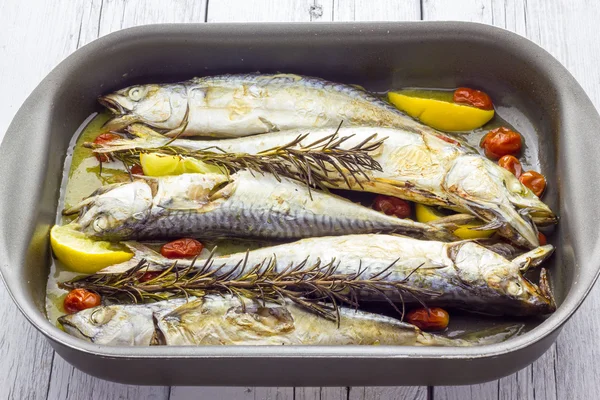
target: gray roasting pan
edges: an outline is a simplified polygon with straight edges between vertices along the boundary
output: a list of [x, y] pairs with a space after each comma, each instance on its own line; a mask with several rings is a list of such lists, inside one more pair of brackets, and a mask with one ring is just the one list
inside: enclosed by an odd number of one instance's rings
[[[599, 115], [578, 83], [557, 60], [530, 41], [506, 31], [482, 25], [453, 22], [412, 23], [266, 24], [155, 25], [123, 30], [100, 39], [76, 51], [50, 73], [26, 100], [11, 124], [0, 148], [0, 224], [1, 273], [14, 301], [28, 320], [48, 338], [59, 355], [81, 370], [104, 379], [133, 384], [176, 385], [328, 386], [469, 384], [495, 379], [519, 370], [538, 358], [554, 342], [562, 326], [577, 309], [592, 287], [599, 271], [600, 169], [596, 157], [600, 154]], [[99, 110], [97, 96], [135, 83], [180, 80], [194, 76], [255, 71], [297, 73], [361, 85], [375, 91], [404, 86], [451, 87], [462, 85], [484, 88], [490, 93], [502, 115], [524, 133], [531, 162], [548, 176], [549, 188], [545, 198], [562, 218], [552, 241], [558, 247], [551, 266], [553, 286], [559, 306], [557, 311], [525, 334], [496, 345], [466, 348], [448, 348], [391, 346], [139, 347], [111, 347], [96, 345], [71, 337], [47, 321], [44, 311], [45, 289], [50, 266], [49, 231], [55, 217], [63, 166], [70, 138], [88, 115]]]

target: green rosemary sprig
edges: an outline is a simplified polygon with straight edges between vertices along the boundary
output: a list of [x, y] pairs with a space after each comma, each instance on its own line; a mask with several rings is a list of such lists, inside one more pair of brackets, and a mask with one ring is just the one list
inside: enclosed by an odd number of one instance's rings
[[157, 147], [134, 146], [124, 150], [122, 146], [117, 150], [111, 151], [111, 144], [97, 145], [88, 142], [84, 145], [93, 149], [96, 153], [107, 154], [113, 158], [122, 161], [128, 169], [139, 162], [139, 155], [145, 153], [155, 153], [188, 157], [218, 166], [229, 172], [245, 169], [260, 173], [271, 173], [280, 181], [282, 176], [304, 182], [310, 188], [317, 187], [327, 191], [327, 187], [339, 187], [342, 179], [348, 188], [352, 186], [351, 181], [362, 187], [362, 182], [370, 180], [366, 171], [381, 171], [382, 167], [370, 154], [382, 145], [386, 138], [376, 140], [376, 134], [349, 148], [342, 147], [353, 135], [340, 137], [338, 133], [339, 127], [335, 132], [307, 145], [302, 145], [303, 141], [310, 136], [310, 133], [300, 135], [289, 143], [262, 151], [255, 154], [226, 152], [218, 147], [211, 147], [195, 150], [177, 145], [177, 140], [170, 140], [164, 145]]
[[[128, 299], [133, 302], [142, 302], [168, 299], [174, 297], [198, 296], [210, 293], [229, 293], [236, 296], [281, 303], [283, 299], [287, 298], [321, 316], [339, 322], [340, 318], [338, 305], [343, 304], [355, 307], [359, 306], [361, 293], [374, 292], [389, 302], [396, 311], [403, 317], [404, 313], [404, 296], [408, 294], [424, 305], [419, 296], [435, 297], [440, 293], [430, 290], [413, 287], [407, 283], [411, 274], [399, 281], [388, 280], [397, 260], [381, 271], [368, 277], [364, 276], [366, 269], [360, 265], [356, 273], [347, 274], [338, 272], [340, 264], [335, 259], [325, 263], [319, 260], [309, 265], [307, 259], [295, 265], [290, 265], [277, 273], [276, 268], [276, 257], [268, 258], [253, 266], [248, 267], [248, 256], [241, 260], [232, 268], [227, 270], [225, 265], [215, 267], [212, 254], [198, 267], [196, 259], [188, 267], [180, 268], [175, 262], [168, 268], [147, 279], [149, 270], [149, 264], [142, 259], [137, 266], [123, 273], [107, 274], [94, 274], [58, 284], [63, 289], [83, 288], [98, 293], [106, 298], [121, 302]], [[397, 293], [402, 301], [402, 309], [397, 308], [389, 293]]]

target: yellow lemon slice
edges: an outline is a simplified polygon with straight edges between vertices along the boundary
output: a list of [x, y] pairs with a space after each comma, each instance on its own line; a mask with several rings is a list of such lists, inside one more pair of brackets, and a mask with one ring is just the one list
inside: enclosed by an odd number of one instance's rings
[[437, 220], [446, 216], [435, 208], [418, 203], [416, 203], [415, 212], [416, 210], [416, 218], [418, 222], [424, 223], [428, 223]]
[[154, 177], [170, 175], [179, 175], [185, 173], [225, 173], [222, 169], [216, 166], [208, 164], [194, 158], [184, 157], [173, 155], [166, 155], [154, 153], [140, 154], [140, 163], [145, 175]]
[[398, 108], [414, 118], [418, 119], [425, 124], [439, 130], [448, 131], [469, 131], [481, 127], [493, 118], [494, 114], [494, 110], [484, 110], [473, 107], [435, 99], [410, 96], [397, 92], [389, 92], [388, 97], [389, 101]]
[[[462, 239], [476, 239], [489, 238], [494, 234], [495, 230], [477, 230], [471, 229], [482, 225], [474, 223], [475, 224], [464, 224], [452, 232], [458, 237]], [[446, 216], [435, 208], [417, 203], [415, 208], [417, 221], [423, 223], [427, 223], [438, 220], [441, 218]]]
[[453, 232], [455, 235], [462, 239], [474, 239], [489, 238], [494, 234], [495, 230], [477, 230], [471, 229], [483, 225], [481, 224], [466, 224], [461, 226]]
[[84, 235], [84, 234], [73, 229], [68, 225], [61, 226], [56, 225], [51, 229], [50, 236], [52, 249], [56, 257], [60, 261], [68, 268], [76, 272], [86, 273], [91, 274], [111, 265], [127, 261], [133, 257], [132, 253], [120, 249], [120, 247], [109, 242], [92, 240]]

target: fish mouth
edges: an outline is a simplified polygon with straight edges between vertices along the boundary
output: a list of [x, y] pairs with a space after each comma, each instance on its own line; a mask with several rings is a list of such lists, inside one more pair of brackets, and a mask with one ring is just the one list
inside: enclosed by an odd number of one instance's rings
[[89, 342], [93, 342], [91, 338], [87, 336], [74, 324], [67, 319], [68, 315], [64, 315], [60, 317], [57, 320], [63, 327], [67, 333], [71, 335], [87, 341]]
[[98, 98], [98, 102], [103, 106], [113, 113], [113, 114], [122, 115], [127, 113], [127, 110], [116, 100], [109, 95], [105, 95], [107, 96], [99, 96]]

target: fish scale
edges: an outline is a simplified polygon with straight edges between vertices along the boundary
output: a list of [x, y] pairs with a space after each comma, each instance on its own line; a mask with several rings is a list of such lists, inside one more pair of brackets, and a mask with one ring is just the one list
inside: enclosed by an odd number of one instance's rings
[[[256, 265], [268, 265], [274, 274], [280, 274], [291, 267], [298, 267], [300, 273], [317, 265], [324, 269], [328, 269], [330, 262], [337, 266], [335, 273], [354, 276], [360, 272], [359, 278], [362, 282], [358, 293], [361, 301], [382, 301], [387, 300], [414, 305], [425, 304], [429, 306], [454, 307], [491, 314], [520, 316], [549, 314], [555, 310], [556, 305], [548, 285], [548, 278], [543, 269], [537, 286], [522, 275], [526, 269], [539, 265], [552, 254], [554, 248], [550, 245], [542, 246], [509, 260], [503, 256], [474, 242], [466, 241], [448, 243], [415, 239], [398, 235], [372, 234], [350, 235], [309, 238], [289, 243], [244, 252], [213, 257], [207, 267], [201, 261], [192, 265], [190, 260], [177, 260], [180, 268], [208, 268], [204, 272], [212, 271], [216, 274], [226, 274], [234, 270], [237, 275], [251, 272]], [[136, 267], [141, 260], [147, 260], [149, 270], [161, 271], [171, 267], [173, 260], [169, 260], [140, 244], [127, 242], [134, 255], [132, 260], [103, 269], [100, 274], [122, 273]], [[403, 293], [396, 287], [385, 287], [381, 290], [369, 290], [370, 285], [363, 282], [377, 280], [391, 284], [403, 284]]]
[[228, 176], [220, 174], [188, 174], [149, 179], [156, 187], [155, 195], [146, 180], [135, 181], [87, 198], [66, 213], [80, 213], [75, 223], [75, 228], [94, 238], [114, 241], [119, 240], [179, 238], [183, 236], [202, 237], [242, 237], [284, 239], [354, 233], [395, 232], [442, 240], [453, 240], [455, 236], [440, 227], [392, 217], [334, 195], [316, 190], [309, 191], [304, 184], [285, 178], [278, 179], [268, 174], [252, 174], [245, 170]]
[[[349, 185], [337, 171], [331, 171], [323, 184], [332, 188], [371, 192], [400, 198], [428, 205], [445, 207], [463, 213], [472, 214], [488, 224], [513, 243], [523, 247], [534, 248], [539, 245], [536, 225], [543, 226], [557, 223], [557, 217], [547, 205], [511, 173], [493, 162], [470, 150], [423, 131], [416, 133], [404, 129], [376, 127], [340, 127], [337, 132], [338, 138], [347, 138], [338, 148], [348, 150], [369, 139], [384, 139], [382, 145], [369, 154], [380, 166], [382, 170], [364, 170], [366, 178], [354, 178], [347, 175]], [[100, 153], [158, 151], [167, 141], [184, 156], [190, 156], [214, 146], [228, 153], [258, 155], [267, 150], [287, 145], [302, 137], [296, 148], [302, 148], [332, 136], [332, 129], [318, 129], [300, 129], [226, 140], [200, 140], [176, 139], [172, 141], [148, 129], [142, 131], [131, 129], [140, 136], [135, 139], [115, 140], [95, 150]]]
[[108, 130], [117, 130], [136, 122], [141, 122], [164, 131], [167, 135], [180, 137], [191, 136], [236, 137], [298, 128], [309, 128], [336, 127], [343, 121], [348, 125], [369, 125], [402, 127], [413, 132], [424, 130], [432, 131], [386, 102], [363, 89], [354, 86], [331, 82], [318, 78], [287, 74], [243, 74], [194, 78], [188, 81], [172, 84], [153, 84], [132, 86], [101, 97], [100, 102], [118, 115], [105, 125]]
[[329, 321], [300, 307], [289, 300], [282, 304], [229, 295], [209, 295], [199, 298], [169, 300], [148, 304], [98, 306], [60, 317], [59, 321], [67, 333], [96, 344], [119, 346], [178, 345], [196, 346], [201, 345], [398, 345], [425, 346], [471, 346], [497, 343], [517, 334], [523, 329], [521, 324], [506, 325], [461, 337], [449, 338], [439, 335], [423, 332], [415, 326], [390, 317], [343, 307], [339, 308], [340, 324]]

